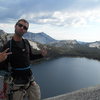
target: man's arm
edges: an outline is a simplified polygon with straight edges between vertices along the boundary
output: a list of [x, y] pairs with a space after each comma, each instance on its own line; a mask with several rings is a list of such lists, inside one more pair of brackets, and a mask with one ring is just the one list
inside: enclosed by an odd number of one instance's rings
[[24, 39], [25, 42], [29, 48], [29, 52], [30, 60], [34, 60], [43, 58], [45, 55], [46, 57], [47, 51], [43, 50], [45, 49], [41, 50], [41, 52], [37, 54], [35, 54], [34, 55], [33, 50], [28, 40], [26, 39]]
[[40, 52], [41, 53], [35, 54], [34, 55], [31, 45], [29, 46], [30, 50], [30, 60], [34, 60], [44, 58], [47, 54], [47, 50], [43, 48]]
[[30, 60], [35, 60], [43, 58], [43, 55], [41, 53], [35, 54], [33, 52], [32, 48], [30, 48]]

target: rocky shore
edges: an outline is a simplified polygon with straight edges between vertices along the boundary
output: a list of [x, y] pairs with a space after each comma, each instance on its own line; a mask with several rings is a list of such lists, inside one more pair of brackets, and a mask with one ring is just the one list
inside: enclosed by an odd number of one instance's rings
[[90, 88], [84, 88], [70, 93], [64, 94], [57, 96], [45, 99], [43, 100], [100, 100], [100, 85], [96, 85], [98, 86], [88, 87]]

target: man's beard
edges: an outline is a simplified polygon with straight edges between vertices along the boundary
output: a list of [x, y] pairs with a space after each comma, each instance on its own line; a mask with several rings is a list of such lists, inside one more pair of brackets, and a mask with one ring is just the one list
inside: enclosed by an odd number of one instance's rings
[[19, 36], [20, 37], [22, 37], [24, 33], [21, 33], [16, 30], [15, 29], [15, 34]]

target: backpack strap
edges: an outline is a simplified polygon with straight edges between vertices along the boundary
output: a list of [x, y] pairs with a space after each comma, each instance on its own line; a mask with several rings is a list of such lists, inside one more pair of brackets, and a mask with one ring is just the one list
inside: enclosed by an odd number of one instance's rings
[[[11, 73], [12, 68], [10, 62], [11, 58], [9, 57], [12, 55], [9, 55], [8, 62], [9, 60], [8, 65], [8, 71]], [[12, 39], [8, 41], [9, 48], [9, 52], [13, 51], [12, 50]]]
[[30, 49], [30, 44], [28, 40], [27, 39], [23, 39], [23, 42], [24, 40], [26, 47], [28, 45]]

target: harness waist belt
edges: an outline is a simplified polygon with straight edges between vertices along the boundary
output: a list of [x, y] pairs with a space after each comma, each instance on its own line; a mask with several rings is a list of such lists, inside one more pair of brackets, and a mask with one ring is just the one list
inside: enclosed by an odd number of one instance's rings
[[23, 70], [30, 69], [30, 66], [23, 68], [14, 68], [14, 70]]

